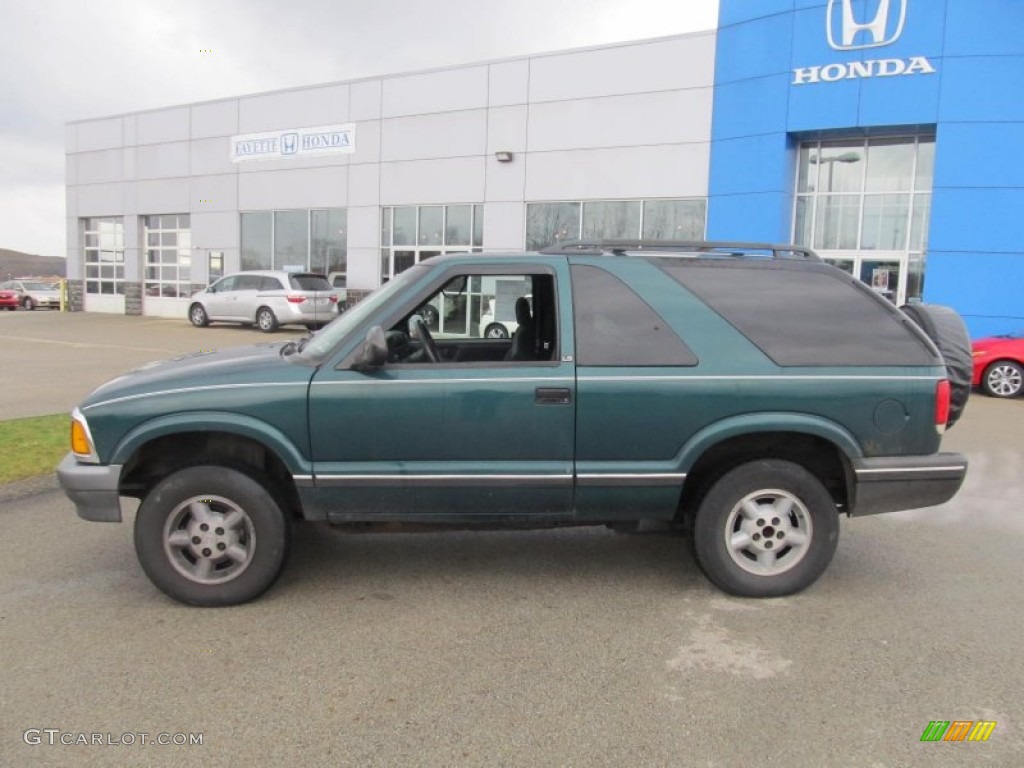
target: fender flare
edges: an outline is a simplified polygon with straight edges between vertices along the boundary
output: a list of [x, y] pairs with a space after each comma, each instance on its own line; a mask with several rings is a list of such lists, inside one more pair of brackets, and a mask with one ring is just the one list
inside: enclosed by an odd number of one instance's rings
[[801, 414], [782, 412], [770, 412], [730, 417], [706, 426], [688, 440], [677, 455], [677, 465], [682, 473], [689, 472], [705, 452], [717, 444], [734, 437], [759, 433], [782, 432], [810, 435], [821, 438], [835, 445], [847, 461], [864, 456], [861, 448], [852, 434], [840, 425], [823, 418]]
[[114, 464], [125, 464], [145, 444], [157, 438], [179, 433], [194, 432], [223, 432], [237, 435], [255, 440], [275, 453], [291, 474], [312, 474], [312, 464], [282, 431], [267, 423], [252, 417], [234, 413], [201, 411], [203, 412], [181, 412], [152, 419], [136, 426], [118, 441], [110, 460]]

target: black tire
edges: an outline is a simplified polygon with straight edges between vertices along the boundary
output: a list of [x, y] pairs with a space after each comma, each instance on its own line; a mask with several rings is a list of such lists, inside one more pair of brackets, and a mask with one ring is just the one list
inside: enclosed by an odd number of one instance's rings
[[278, 329], [279, 325], [275, 313], [268, 307], [265, 306], [258, 309], [256, 315], [256, 325], [263, 333], [273, 333]]
[[494, 339], [509, 339], [509, 334], [507, 329], [502, 323], [492, 323], [485, 327], [484, 336], [485, 338]]
[[262, 595], [277, 579], [286, 561], [290, 543], [290, 520], [271, 493], [253, 478], [237, 470], [218, 465], [202, 465], [179, 470], [158, 483], [142, 501], [135, 520], [134, 537], [137, 556], [145, 573], [161, 591], [180, 602], [201, 606], [223, 606], [244, 603]]
[[987, 367], [981, 378], [981, 387], [987, 395], [999, 398], [1011, 398], [1020, 395], [1024, 387], [1024, 368], [1019, 364], [1010, 360], [1000, 360], [993, 363]]
[[198, 303], [194, 303], [189, 310], [189, 318], [191, 323], [196, 327], [205, 327], [209, 325], [209, 319], [204, 307]]
[[[711, 582], [730, 594], [746, 597], [772, 597], [792, 594], [807, 588], [817, 580], [830, 563], [838, 543], [839, 521], [837, 508], [829, 493], [816, 477], [799, 465], [784, 460], [764, 459], [741, 465], [728, 472], [714, 483], [699, 505], [694, 523], [693, 544], [698, 564]], [[726, 539], [736, 542], [731, 547]]]
[[29, 311], [32, 311], [36, 309], [36, 305], [32, 297], [29, 296], [24, 298], [23, 304], [24, 308]]
[[973, 359], [971, 343], [966, 327], [958, 313], [950, 307], [930, 304], [911, 304], [901, 307], [902, 311], [914, 321], [936, 345], [944, 361], [951, 389], [950, 411], [947, 428], [951, 427], [958, 421], [964, 410], [971, 391], [973, 368]]

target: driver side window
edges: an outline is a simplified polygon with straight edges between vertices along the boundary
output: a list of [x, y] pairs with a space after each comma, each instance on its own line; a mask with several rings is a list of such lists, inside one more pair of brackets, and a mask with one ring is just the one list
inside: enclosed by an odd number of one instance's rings
[[511, 272], [507, 274], [468, 274], [455, 276], [422, 302], [386, 333], [390, 364], [536, 363], [556, 360], [558, 347], [554, 275]]

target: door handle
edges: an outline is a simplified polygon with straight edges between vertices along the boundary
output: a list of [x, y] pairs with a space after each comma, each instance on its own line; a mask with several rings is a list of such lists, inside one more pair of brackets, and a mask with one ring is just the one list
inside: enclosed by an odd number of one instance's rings
[[568, 388], [546, 388], [542, 387], [535, 390], [535, 402], [538, 404], [543, 404], [562, 405], [571, 403], [571, 390]]

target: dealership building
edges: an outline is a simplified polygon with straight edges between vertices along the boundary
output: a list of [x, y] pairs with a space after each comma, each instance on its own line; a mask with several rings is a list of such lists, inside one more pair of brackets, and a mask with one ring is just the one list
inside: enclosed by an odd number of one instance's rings
[[1023, 328], [1024, 212], [1024, 3], [1019, 0], [722, 0], [717, 30], [432, 70], [336, 82], [75, 122], [66, 126], [68, 272], [73, 306], [90, 311], [186, 317], [189, 295], [219, 276], [243, 269], [307, 269], [336, 275], [354, 300], [419, 260], [450, 251], [535, 249], [577, 237], [735, 240], [800, 243], [899, 303], [921, 299], [955, 306], [976, 336]]

